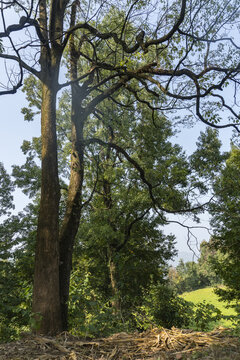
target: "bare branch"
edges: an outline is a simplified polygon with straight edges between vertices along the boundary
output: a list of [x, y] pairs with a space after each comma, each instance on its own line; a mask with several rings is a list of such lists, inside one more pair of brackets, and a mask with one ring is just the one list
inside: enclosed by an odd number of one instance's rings
[[112, 86], [104, 91], [99, 95], [98, 95], [86, 106], [85, 110], [85, 114], [87, 115], [91, 114], [97, 105], [105, 99], [107, 98], [122, 87], [128, 79], [128, 77], [124, 77], [126, 78], [121, 78], [120, 81], [116, 83]]
[[28, 71], [40, 79], [41, 79], [41, 73], [30, 66], [18, 57], [19, 56], [13, 55], [4, 54], [0, 53], [0, 58], [8, 59], [9, 60], [13, 60], [19, 63], [20, 66]]
[[186, 7], [186, 0], [182, 0], [181, 9], [180, 14], [178, 19], [172, 28], [167, 34], [162, 37], [158, 39], [153, 39], [148, 41], [144, 43], [144, 47], [147, 48], [152, 45], [157, 45], [165, 42], [169, 40], [174, 34], [174, 33], [178, 31], [179, 27], [182, 23], [184, 19], [185, 15]]

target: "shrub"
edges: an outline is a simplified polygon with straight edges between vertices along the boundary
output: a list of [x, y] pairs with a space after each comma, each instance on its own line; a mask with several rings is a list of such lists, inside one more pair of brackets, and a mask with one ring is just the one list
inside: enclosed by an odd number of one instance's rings
[[204, 301], [197, 304], [194, 312], [193, 321], [193, 327], [194, 327], [198, 330], [205, 331], [209, 330], [211, 323], [217, 322], [218, 321], [222, 318], [222, 314], [221, 311], [212, 304], [206, 303], [205, 299]]
[[144, 330], [151, 326], [162, 326], [167, 328], [171, 328], [172, 326], [179, 327], [186, 327], [190, 324], [193, 313], [193, 304], [177, 296], [175, 291], [167, 285], [163, 284], [157, 284], [159, 285], [152, 286], [149, 292], [146, 296], [144, 300], [143, 305], [137, 309], [137, 311], [133, 314], [138, 328], [142, 328]]

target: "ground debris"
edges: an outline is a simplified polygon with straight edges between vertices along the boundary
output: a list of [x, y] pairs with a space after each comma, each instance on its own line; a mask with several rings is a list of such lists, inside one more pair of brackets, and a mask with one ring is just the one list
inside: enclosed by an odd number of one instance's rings
[[70, 334], [65, 332], [55, 337], [31, 336], [24, 338], [20, 341], [4, 344], [0, 344], [0, 360], [46, 360], [50, 359], [67, 360], [114, 360], [118, 359], [125, 360], [141, 360], [184, 359], [189, 357], [183, 357], [190, 354], [195, 351], [202, 351], [214, 346], [220, 348], [226, 347], [236, 352], [239, 356], [235, 358], [240, 360], [240, 348], [239, 339], [230, 335], [228, 330], [220, 328], [208, 333], [172, 328], [171, 330], [160, 328], [156, 328], [142, 333], [136, 333], [128, 334], [124, 332], [115, 334], [107, 338], [102, 338], [88, 341], [75, 337]]

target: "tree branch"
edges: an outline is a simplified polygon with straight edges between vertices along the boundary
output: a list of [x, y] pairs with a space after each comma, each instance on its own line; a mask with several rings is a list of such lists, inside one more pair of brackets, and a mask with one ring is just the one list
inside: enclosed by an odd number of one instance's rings
[[28, 71], [40, 79], [41, 79], [41, 72], [40, 72], [36, 70], [30, 66], [28, 65], [22, 60], [17, 56], [16, 55], [12, 55], [4, 54], [0, 53], [0, 58], [8, 59], [9, 60], [13, 60], [19, 63], [20, 66]]
[[121, 153], [122, 153], [129, 163], [133, 165], [133, 167], [137, 170], [142, 181], [147, 186], [151, 200], [152, 200], [154, 209], [158, 209], [164, 212], [171, 214], [177, 214], [182, 213], [182, 214], [199, 210], [204, 208], [204, 206], [208, 205], [209, 201], [201, 205], [186, 209], [171, 210], [163, 207], [159, 205], [157, 200], [156, 199], [153, 194], [153, 186], [146, 178], [144, 169], [139, 165], [137, 161], [132, 158], [123, 148], [116, 144], [111, 142], [106, 142], [100, 139], [96, 138], [92, 138], [84, 141], [85, 144], [96, 143], [101, 144], [99, 145], [110, 147], [116, 150]]
[[130, 237], [132, 228], [134, 224], [143, 219], [146, 214], [151, 210], [151, 207], [150, 207], [139, 216], [132, 221], [125, 229], [124, 236], [124, 241], [120, 245], [116, 247], [116, 252], [118, 252], [125, 246], [128, 241]]
[[182, 0], [181, 9], [180, 14], [178, 19], [172, 28], [169, 32], [167, 32], [169, 33], [158, 39], [153, 40], [153, 39], [148, 41], [144, 43], [144, 47], [147, 48], [152, 45], [157, 45], [167, 41], [174, 35], [174, 33], [178, 31], [179, 27], [182, 23], [184, 19], [185, 15], [186, 7], [186, 0]]

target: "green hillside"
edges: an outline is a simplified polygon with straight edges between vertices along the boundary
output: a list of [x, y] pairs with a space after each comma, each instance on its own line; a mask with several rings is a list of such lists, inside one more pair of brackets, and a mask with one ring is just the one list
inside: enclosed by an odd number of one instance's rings
[[[195, 304], [202, 302], [205, 300], [206, 302], [212, 304], [220, 310], [224, 316], [229, 316], [234, 315], [237, 313], [231, 308], [226, 308], [226, 303], [219, 300], [218, 296], [214, 293], [213, 289], [215, 289], [212, 287], [209, 287], [201, 289], [190, 292], [183, 293], [181, 296], [183, 298], [187, 301], [189, 301]], [[232, 325], [232, 321], [230, 320], [223, 319], [219, 321], [217, 325], [227, 327], [231, 327]]]

